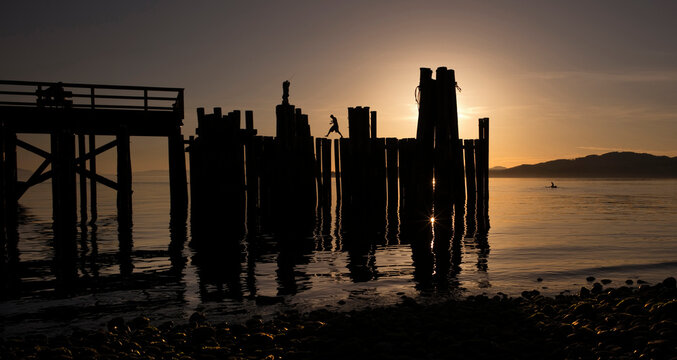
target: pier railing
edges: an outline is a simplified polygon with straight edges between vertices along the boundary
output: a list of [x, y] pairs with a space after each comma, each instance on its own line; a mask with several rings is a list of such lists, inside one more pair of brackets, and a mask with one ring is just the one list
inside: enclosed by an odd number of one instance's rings
[[184, 115], [183, 88], [150, 87], [69, 83], [41, 82], [0, 80], [0, 106], [34, 107], [45, 108], [63, 107], [77, 109], [106, 110], [172, 111]]

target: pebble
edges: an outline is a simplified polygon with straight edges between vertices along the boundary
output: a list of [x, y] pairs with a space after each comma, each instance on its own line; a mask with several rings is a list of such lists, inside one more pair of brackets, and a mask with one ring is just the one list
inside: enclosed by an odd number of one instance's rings
[[677, 353], [677, 295], [674, 278], [668, 278], [653, 287], [642, 283], [640, 288], [621, 287], [603, 290], [600, 283], [594, 283], [591, 290], [583, 286], [578, 295], [563, 294], [553, 298], [543, 296], [536, 290], [523, 292], [521, 297], [509, 297], [502, 294], [491, 298], [481, 295], [438, 303], [423, 305], [408, 297], [403, 297], [402, 304], [390, 307], [344, 312], [321, 310], [305, 314], [292, 311], [278, 314], [273, 320], [266, 321], [254, 316], [243, 324], [211, 323], [204, 314], [194, 313], [187, 324], [165, 323], [155, 328], [151, 319], [141, 316], [126, 322], [122, 317], [108, 320], [105, 330], [95, 331], [76, 330], [69, 336], [61, 335], [50, 338], [37, 334], [20, 338], [0, 339], [0, 359], [222, 359], [303, 359], [390, 358], [394, 359], [445, 358], [451, 354], [458, 359], [598, 359], [672, 359]]
[[595, 281], [595, 277], [591, 276], [588, 276], [586, 279], [586, 281], [590, 282], [594, 282]]

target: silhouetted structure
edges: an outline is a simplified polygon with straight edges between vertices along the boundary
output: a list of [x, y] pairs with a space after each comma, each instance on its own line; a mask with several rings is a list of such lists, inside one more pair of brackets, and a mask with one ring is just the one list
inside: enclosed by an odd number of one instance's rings
[[[118, 222], [121, 242], [129, 242], [131, 250], [132, 190], [130, 136], [160, 136], [168, 138], [172, 219], [185, 223], [187, 200], [184, 147], [181, 131], [183, 116], [183, 89], [150, 87], [14, 81], [0, 81], [0, 117], [2, 160], [0, 170], [2, 174], [3, 250], [7, 239], [16, 243], [16, 223], [17, 201], [31, 187], [51, 178], [52, 184], [53, 212], [57, 279], [67, 283], [76, 277], [76, 242], [77, 203], [76, 174], [80, 174], [80, 225], [85, 228], [87, 221], [87, 178], [91, 184], [90, 197], [91, 223], [97, 220], [96, 183], [117, 190]], [[45, 159], [27, 181], [17, 181], [17, 146], [29, 151]], [[117, 148], [117, 182], [98, 175], [96, 168], [96, 156], [115, 147]], [[18, 139], [17, 133], [49, 134], [51, 147], [48, 151]], [[98, 147], [94, 138], [99, 135], [116, 136], [115, 140]], [[78, 154], [76, 155], [75, 134], [78, 138]], [[89, 150], [85, 145], [85, 136], [89, 137]]]

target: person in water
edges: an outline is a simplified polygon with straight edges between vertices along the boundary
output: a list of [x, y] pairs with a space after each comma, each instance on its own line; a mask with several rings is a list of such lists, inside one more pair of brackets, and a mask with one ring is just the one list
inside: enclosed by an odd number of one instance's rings
[[330, 116], [331, 120], [330, 124], [332, 125], [325, 137], [327, 137], [333, 132], [335, 132], [340, 135], [341, 138], [343, 138], [343, 136], [339, 130], [339, 126], [337, 120], [337, 119], [332, 113]]
[[549, 187], [554, 188], [558, 187], [553, 183], [555, 182], [551, 182], [551, 186]]

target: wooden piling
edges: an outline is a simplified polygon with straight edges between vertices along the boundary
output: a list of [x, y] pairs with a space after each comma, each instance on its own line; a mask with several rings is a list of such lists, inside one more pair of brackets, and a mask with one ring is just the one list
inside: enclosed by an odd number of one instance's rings
[[118, 182], [117, 199], [118, 225], [121, 233], [126, 232], [131, 230], [132, 222], [132, 174], [130, 150], [130, 136], [127, 128], [121, 125], [116, 136], [117, 142], [117, 184]]
[[[91, 217], [90, 224], [94, 225], [96, 221], [98, 216], [97, 203], [97, 182], [95, 178], [97, 172], [96, 167], [96, 156], [94, 153], [89, 160], [90, 168], [89, 170], [93, 177], [90, 180], [90, 215]], [[91, 153], [96, 149], [96, 142], [94, 134], [89, 134], [88, 138], [89, 142], [89, 147]]]
[[5, 230], [6, 242], [8, 248], [16, 247], [18, 242], [18, 232], [17, 234], [18, 219], [17, 215], [18, 211], [17, 167], [17, 135], [13, 128], [5, 127], [4, 132], [4, 172], [4, 186]]
[[416, 199], [418, 211], [422, 216], [427, 218], [430, 214], [432, 206], [433, 197], [432, 179], [433, 181], [433, 152], [435, 144], [434, 138], [435, 134], [435, 121], [437, 116], [437, 112], [435, 106], [437, 102], [435, 98], [437, 94], [435, 83], [432, 79], [432, 70], [427, 68], [421, 68], [418, 91], [419, 112], [415, 150], [415, 156], [411, 154], [407, 153], [408, 156], [413, 156], [416, 158], [414, 171], [416, 178], [414, 182], [415, 189], [407, 189], [411, 192], [416, 192], [408, 200]]
[[168, 136], [169, 181], [170, 183], [170, 222], [180, 224], [186, 221], [188, 201], [186, 167], [185, 156], [184, 137], [181, 133], [180, 127], [174, 133]]
[[336, 197], [337, 205], [340, 201], [341, 197], [341, 179], [340, 172], [341, 174], [340, 167], [340, 150], [339, 145], [340, 147], [339, 139], [333, 139], [334, 149], [334, 179], [336, 186]]
[[61, 129], [51, 135], [52, 173], [52, 194], [53, 206], [55, 263], [56, 276], [60, 284], [67, 284], [77, 277], [76, 258], [76, 230], [77, 216], [75, 154], [75, 140], [74, 135], [69, 129]]
[[466, 200], [466, 237], [474, 236], [476, 228], [476, 211], [477, 207], [476, 202], [477, 196], [476, 191], [476, 179], [475, 156], [475, 144], [476, 140], [464, 140], [465, 162], [466, 186], [467, 191]]
[[253, 111], [249, 110], [248, 110], [246, 111], [245, 112], [245, 120], [246, 126], [245, 124], [245, 129], [249, 131], [253, 131], [254, 130]]
[[4, 122], [0, 121], [0, 276], [5, 276], [6, 243], [6, 223], [5, 219], [6, 201], [5, 188], [6, 190], [5, 181], [5, 152], [4, 148], [5, 128]]
[[[322, 138], [315, 138], [315, 173], [317, 192], [319, 194], [323, 194], [322, 162], [323, 158], [322, 153]], [[322, 196], [318, 196], [318, 201], [317, 203], [318, 207], [323, 205], [324, 199]]]
[[[84, 171], [80, 173], [79, 181], [80, 199], [80, 224], [81, 228], [86, 229], [87, 221], [87, 186], [86, 175]], [[84, 159], [86, 154], [85, 135], [79, 132], [78, 136], [78, 154], [80, 158]], [[84, 170], [86, 170], [86, 160], [81, 160], [79, 166]]]
[[474, 210], [476, 200], [475, 159], [474, 152], [475, 146], [475, 141], [471, 140], [464, 140], [465, 162], [465, 170], [466, 182], [467, 194], [466, 198], [467, 200], [468, 208], [472, 207]]
[[325, 200], [324, 201], [325, 207], [329, 208], [331, 205], [331, 193], [332, 189], [331, 184], [331, 173], [332, 169], [331, 152], [331, 139], [322, 138], [322, 173], [323, 192], [322, 196]]
[[371, 139], [376, 139], [377, 137], [377, 112], [375, 111], [371, 111], [371, 124], [370, 122], [371, 128]]
[[397, 209], [398, 199], [398, 149], [398, 143], [396, 138], [386, 138], [386, 154], [387, 188], [388, 209]]
[[339, 148], [340, 152], [339, 156], [341, 173], [340, 174], [340, 178], [342, 189], [341, 195], [342, 207], [345, 207], [350, 201], [351, 194], [352, 194], [350, 174], [351, 168], [350, 157], [351, 159], [350, 143], [350, 139], [346, 138], [342, 138], [338, 140], [340, 144]]

